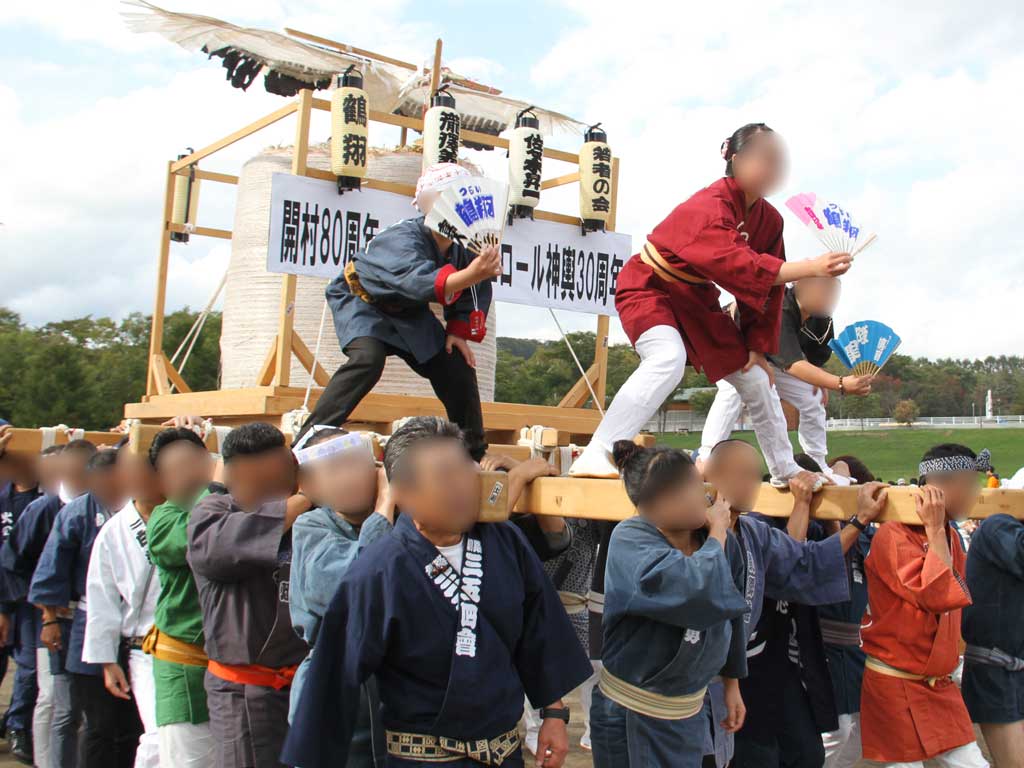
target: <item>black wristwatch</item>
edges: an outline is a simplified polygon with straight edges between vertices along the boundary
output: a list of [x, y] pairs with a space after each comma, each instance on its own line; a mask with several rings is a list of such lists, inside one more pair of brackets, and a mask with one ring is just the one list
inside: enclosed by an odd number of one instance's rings
[[867, 526], [859, 520], [858, 515], [854, 514], [848, 522], [851, 526], [852, 525], [862, 532], [866, 532]]
[[564, 707], [548, 708], [543, 708], [539, 710], [540, 717], [542, 720], [547, 719], [557, 719], [561, 720], [567, 724], [570, 722], [570, 710], [568, 706], [562, 706]]

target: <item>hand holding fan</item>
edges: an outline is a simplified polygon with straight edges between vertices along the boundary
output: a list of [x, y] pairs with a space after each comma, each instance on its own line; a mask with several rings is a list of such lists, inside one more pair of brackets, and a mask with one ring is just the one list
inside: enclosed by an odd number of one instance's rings
[[864, 233], [848, 211], [838, 204], [828, 201], [813, 193], [800, 193], [787, 200], [786, 205], [826, 248], [832, 251], [847, 253], [854, 257], [875, 241], [876, 234]]
[[888, 326], [878, 321], [860, 321], [847, 326], [841, 333], [829, 342], [829, 346], [847, 369], [855, 376], [868, 375], [874, 377], [891, 357], [901, 343], [901, 338]]
[[507, 213], [508, 185], [503, 182], [483, 177], [473, 177], [459, 180], [441, 189], [435, 202], [425, 219], [425, 225], [439, 234], [463, 245], [466, 249], [475, 254], [489, 246], [500, 246]]

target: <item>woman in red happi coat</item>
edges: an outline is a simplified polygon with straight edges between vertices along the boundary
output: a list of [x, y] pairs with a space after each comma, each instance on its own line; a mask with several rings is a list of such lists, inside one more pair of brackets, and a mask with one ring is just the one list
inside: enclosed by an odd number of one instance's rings
[[[779, 400], [773, 389], [766, 354], [777, 350], [784, 283], [812, 276], [841, 276], [852, 263], [848, 254], [828, 253], [812, 260], [794, 263], [785, 262], [781, 214], [763, 198], [779, 185], [785, 172], [785, 150], [774, 132], [763, 123], [744, 125], [722, 144], [726, 175], [679, 205], [651, 232], [639, 253], [633, 256], [620, 273], [616, 290], [616, 307], [625, 332], [642, 360], [638, 368], [621, 387], [585, 451], [572, 467], [571, 475], [609, 477], [618, 475], [609, 455], [615, 440], [633, 438], [680, 382], [687, 362], [703, 371], [712, 382], [724, 378], [737, 388], [750, 414], [757, 437], [773, 477], [781, 482], [798, 473]], [[735, 318], [721, 308], [719, 287], [735, 296], [738, 310]]]

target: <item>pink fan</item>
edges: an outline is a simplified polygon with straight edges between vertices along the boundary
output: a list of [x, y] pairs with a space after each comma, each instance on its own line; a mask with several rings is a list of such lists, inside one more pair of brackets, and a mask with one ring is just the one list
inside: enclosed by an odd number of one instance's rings
[[813, 193], [800, 193], [787, 200], [786, 205], [826, 248], [832, 251], [848, 253], [854, 257], [875, 241], [876, 235], [872, 233], [863, 236], [860, 228], [848, 211], [838, 204], [828, 201]]

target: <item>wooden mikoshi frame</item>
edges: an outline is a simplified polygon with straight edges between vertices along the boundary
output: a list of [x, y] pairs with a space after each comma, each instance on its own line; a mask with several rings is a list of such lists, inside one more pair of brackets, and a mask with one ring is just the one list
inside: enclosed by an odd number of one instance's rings
[[[175, 176], [194, 172], [198, 180], [237, 185], [240, 177], [198, 168], [198, 163], [235, 143], [295, 114], [297, 118], [291, 173], [333, 182], [334, 175], [307, 165], [312, 110], [330, 111], [330, 102], [305, 89], [288, 104], [182, 158], [168, 163], [145, 396], [140, 403], [125, 404], [125, 417], [152, 422], [192, 412], [215, 418], [219, 424], [228, 425], [262, 417], [275, 417], [302, 405], [305, 388], [290, 386], [291, 356], [295, 355], [320, 388], [326, 386], [331, 374], [317, 363], [314, 367], [313, 352], [293, 328], [297, 275], [282, 274], [277, 331], [253, 387], [194, 393], [166, 356], [163, 348], [164, 320], [171, 233], [187, 232], [192, 236], [231, 239], [232, 231], [196, 225], [197, 206], [190, 208], [188, 225], [171, 223]], [[598, 315], [594, 361], [584, 378], [580, 378], [555, 408], [502, 403], [483, 403], [485, 426], [491, 439], [512, 444], [520, 427], [539, 423], [559, 429], [560, 443], [586, 442], [601, 418], [596, 408], [583, 408], [590, 396], [588, 380], [602, 408], [606, 396], [609, 316]], [[369, 394], [353, 413], [350, 422], [380, 432], [389, 431], [389, 423], [402, 416], [420, 413], [444, 413], [438, 400], [430, 398]], [[369, 121], [401, 128], [401, 144], [405, 146], [408, 129], [422, 131], [422, 119], [369, 110]], [[507, 150], [509, 140], [469, 130], [460, 133], [463, 141]], [[316, 43], [410, 68], [414, 65], [317, 37]], [[414, 186], [365, 177], [362, 186], [412, 196]], [[619, 158], [613, 156], [611, 205], [607, 229], [614, 232], [616, 222]], [[534, 218], [578, 226], [579, 217], [535, 209]], [[578, 183], [578, 170], [542, 181], [542, 190]], [[545, 147], [544, 157], [578, 166], [578, 154]], [[440, 75], [442, 40], [436, 40], [431, 90], [436, 89]], [[307, 33], [290, 32], [295, 36], [312, 39]], [[310, 399], [312, 405], [318, 395], [314, 390]]]

